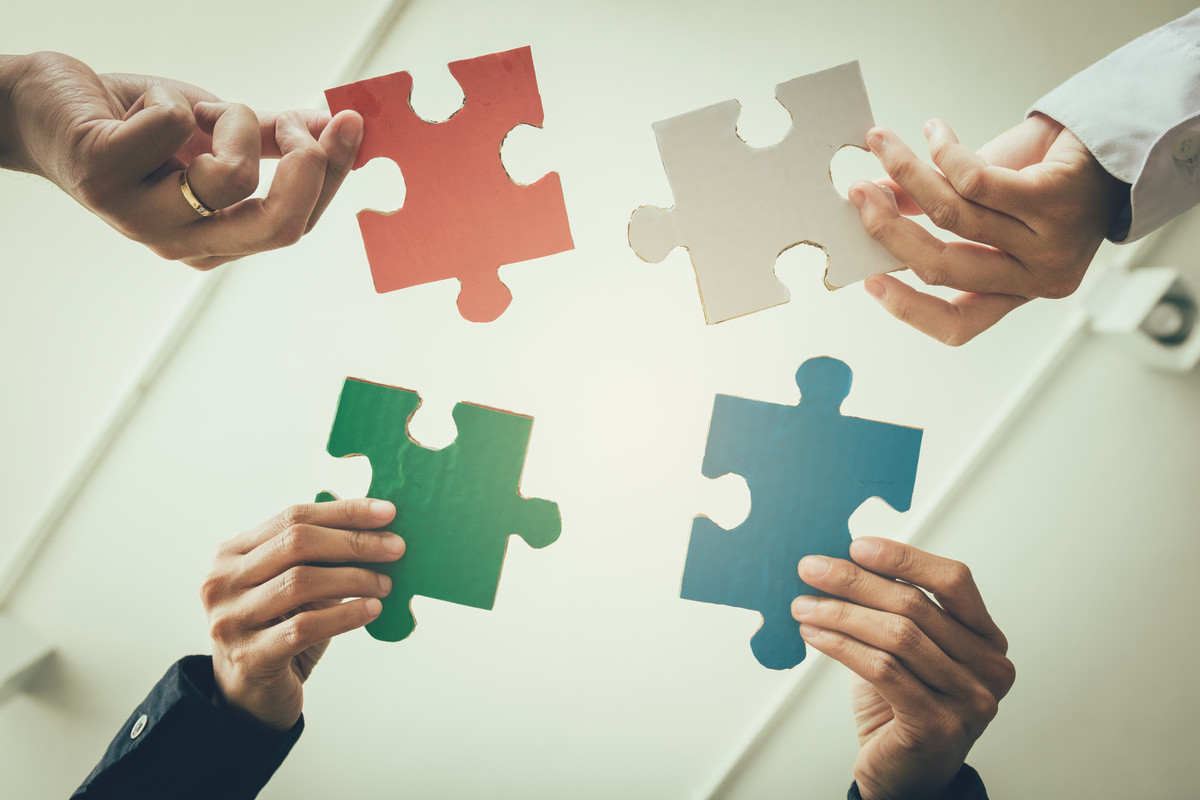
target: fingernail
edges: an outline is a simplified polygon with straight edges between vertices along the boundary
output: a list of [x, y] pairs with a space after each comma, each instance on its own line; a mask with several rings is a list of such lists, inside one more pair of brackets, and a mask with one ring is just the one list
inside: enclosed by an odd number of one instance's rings
[[380, 590], [385, 594], [390, 593], [392, 586], [392, 581], [389, 576], [381, 573], [377, 573], [377, 577]]
[[864, 286], [868, 294], [881, 303], [886, 299], [887, 293], [886, 287], [882, 281], [872, 278], [865, 281]]
[[390, 502], [382, 500], [372, 500], [369, 504], [369, 510], [372, 515], [378, 518], [386, 520], [391, 518], [395, 512], [395, 506]]
[[867, 144], [871, 151], [877, 155], [881, 154], [884, 148], [884, 137], [878, 133], [871, 133], [866, 140]]
[[861, 211], [864, 207], [866, 203], [866, 193], [859, 189], [851, 189], [848, 194], [849, 199], [856, 208]]
[[359, 146], [363, 137], [364, 125], [362, 117], [357, 114], [347, 114], [340, 120], [337, 132], [338, 139], [345, 147], [353, 149]]
[[805, 623], [800, 623], [799, 630], [802, 637], [807, 640], [817, 636], [822, 630], [821, 628]]
[[935, 120], [928, 120], [923, 127], [923, 131], [925, 138], [929, 138], [937, 131], [937, 124]]
[[366, 599], [365, 608], [369, 617], [373, 619], [381, 613], [382, 609], [382, 604], [380, 600], [375, 598]]
[[403, 539], [398, 535], [391, 533], [384, 533], [383, 544], [384, 549], [390, 554], [398, 557], [404, 553], [406, 544]]
[[794, 599], [792, 606], [794, 616], [802, 616], [809, 613], [815, 608], [818, 603], [817, 599], [810, 595], [802, 595]]
[[861, 538], [853, 541], [848, 549], [853, 560], [861, 564], [865, 564], [873, 561], [880, 551], [881, 547], [879, 542], [869, 538]]
[[801, 560], [801, 570], [804, 577], [815, 578], [819, 578], [828, 573], [831, 567], [831, 562], [827, 558], [820, 556], [808, 556]]
[[889, 186], [883, 185], [879, 185], [879, 188], [883, 190], [886, 196], [890, 201], [892, 209], [899, 215], [898, 203], [894, 192]]

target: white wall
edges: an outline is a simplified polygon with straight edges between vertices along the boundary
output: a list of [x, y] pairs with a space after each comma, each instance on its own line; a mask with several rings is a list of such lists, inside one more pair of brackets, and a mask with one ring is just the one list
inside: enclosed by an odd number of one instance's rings
[[[307, 733], [264, 796], [330, 796], [348, 779], [362, 796], [490, 797], [694, 796], [791, 677], [761, 669], [748, 652], [754, 614], [677, 599], [691, 515], [707, 511], [732, 526], [746, 507], [736, 481], [712, 485], [698, 474], [714, 392], [794, 402], [794, 368], [809, 355], [835, 354], [856, 370], [845, 412], [926, 428], [914, 510], [937, 495], [989, 420], [1071, 322], [1068, 304], [1034, 303], [969, 347], [951, 351], [895, 324], [857, 286], [831, 295], [820, 286], [821, 258], [794, 249], [779, 263], [793, 302], [744, 319], [706, 328], [685, 252], [648, 266], [629, 252], [624, 227], [634, 206], [671, 203], [649, 123], [730, 96], [746, 105], [744, 136], [761, 144], [781, 135], [788, 120], [770, 98], [776, 82], [858, 57], [877, 117], [917, 146], [924, 119], [942, 114], [973, 144], [1015, 123], [1038, 94], [1130, 37], [1189, 10], [1186, 4], [1015, 3], [980, 14], [949, 4], [685, 3], [500, 4], [414, 0], [363, 75], [411, 69], [418, 112], [445, 117], [459, 102], [445, 62], [530, 43], [546, 109], [546, 130], [511, 135], [505, 164], [525, 180], [553, 168], [561, 174], [577, 250], [501, 270], [516, 299], [499, 322], [475, 326], [458, 318], [449, 282], [375, 296], [352, 214], [365, 205], [399, 205], [396, 171], [375, 164], [352, 176], [316, 231], [296, 248], [234, 264], [224, 285], [3, 611], [58, 646], [56, 666], [31, 691], [0, 708], [0, 780], [21, 797], [64, 796], [88, 770], [128, 711], [176, 656], [208, 649], [196, 588], [213, 546], [324, 487], [350, 495], [366, 489], [368, 466], [323, 453], [341, 381], [347, 374], [419, 389], [427, 401], [411, 432], [435, 447], [453, 438], [447, 410], [459, 399], [508, 408], [536, 417], [522, 489], [560, 503], [562, 539], [542, 552], [512, 542], [494, 612], [416, 600], [417, 633], [393, 646], [356, 633], [336, 643], [310, 684]], [[1093, 570], [1054, 565], [1056, 581], [1014, 581], [1012, 527], [1038, 545], [1057, 529], [1185, 528], [1187, 505], [1169, 509], [1104, 492], [1105, 511], [1080, 507], [1100, 480], [1138, 471], [1145, 440], [1195, 441], [1196, 377], [1162, 379], [1085, 343], [926, 540], [929, 548], [970, 561], [1014, 646], [1019, 686], [977, 759], [999, 790], [1008, 764], [1037, 755], [1052, 771], [1062, 735], [1044, 700], [1064, 666], [1059, 631], [1109, 618], [1077, 600], [1113, 584], [1122, 558], [1097, 550]], [[10, 344], [0, 438], [5, 468], [0, 497], [14, 515], [0, 541], [0, 557], [32, 523], [87, 436], [164, 331], [195, 277], [120, 240], [50, 188], [22, 176], [0, 175], [10, 287], [0, 330]], [[381, 4], [362, 1], [329, 9], [295, 4], [230, 31], [222, 21], [248, 13], [230, 2], [170, 10], [222, 55], [215, 63], [192, 63], [151, 36], [92, 37], [104, 24], [95, 5], [63, 4], [30, 11], [0, 39], [5, 50], [64, 49], [106, 69], [167, 73], [266, 108], [316, 102]], [[741, 796], [822, 796], [843, 791], [854, 749], [846, 704], [824, 690], [806, 693], [785, 727], [749, 766]], [[1148, 660], [1140, 640], [1099, 635], [1075, 640], [1080, 663], [1099, 663], [1124, 639], [1131, 665]], [[856, 532], [907, 535], [905, 518], [874, 502], [855, 516]], [[1081, 758], [1114, 742], [1089, 721], [1075, 747]], [[1169, 452], [1160, 469], [1174, 475], [1196, 466], [1196, 447]], [[1097, 700], [1077, 692], [1054, 719], [1076, 719]], [[1109, 445], [1075, 407], [1119, 429]], [[128, 2], [124, 19], [158, 15], [157, 5]], [[1028, 485], [1037, 468], [1059, 479], [1053, 490]], [[1176, 403], [1177, 411], [1138, 415], [1143, 403]], [[1130, 601], [1124, 631], [1146, 625]], [[1172, 625], [1186, 626], [1186, 610], [1169, 609]], [[814, 686], [842, 680], [827, 667]], [[867, 159], [850, 167], [874, 176]]]

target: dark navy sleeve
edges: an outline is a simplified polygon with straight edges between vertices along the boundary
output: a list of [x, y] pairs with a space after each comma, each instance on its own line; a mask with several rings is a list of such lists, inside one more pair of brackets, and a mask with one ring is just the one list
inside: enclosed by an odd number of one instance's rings
[[[976, 771], [968, 765], [964, 764], [953, 782], [937, 800], [988, 800], [988, 796], [982, 780]], [[847, 795], [847, 800], [865, 800], [860, 794], [856, 783], [852, 783]]]
[[256, 797], [289, 753], [303, 730], [303, 717], [287, 732], [276, 731], [236, 715], [214, 701], [215, 689], [211, 656], [188, 656], [175, 663], [132, 714], [110, 744], [101, 761], [72, 796], [89, 800], [107, 800], [169, 797], [178, 800], [225, 798], [232, 800]]

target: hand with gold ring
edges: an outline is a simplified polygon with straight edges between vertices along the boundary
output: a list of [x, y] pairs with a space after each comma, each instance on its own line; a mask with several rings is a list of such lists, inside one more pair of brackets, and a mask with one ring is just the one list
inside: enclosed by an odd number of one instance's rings
[[[331, 117], [327, 112], [308, 110], [260, 114], [241, 104], [223, 102], [201, 88], [163, 78], [123, 74], [98, 75], [77, 59], [54, 53], [39, 53], [26, 56], [0, 56], [0, 166], [46, 177], [125, 236], [142, 243], [159, 255], [204, 270], [250, 254], [291, 245], [315, 225], [351, 168], [362, 136], [363, 118], [351, 111]], [[260, 159], [280, 158], [271, 186], [264, 198], [252, 197], [258, 187]]]

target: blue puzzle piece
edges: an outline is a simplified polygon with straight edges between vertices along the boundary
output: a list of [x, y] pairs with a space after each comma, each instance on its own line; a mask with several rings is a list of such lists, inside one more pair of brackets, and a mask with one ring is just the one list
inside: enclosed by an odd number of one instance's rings
[[899, 512], [910, 507], [922, 435], [922, 430], [841, 415], [839, 406], [849, 393], [853, 374], [845, 363], [827, 356], [806, 360], [795, 374], [802, 401], [792, 407], [725, 395], [716, 395], [702, 472], [709, 479], [736, 472], [745, 478], [751, 493], [751, 513], [741, 525], [727, 531], [702, 515], [694, 519], [681, 589], [681, 598], [760, 611], [765, 621], [750, 641], [758, 662], [772, 669], [789, 669], [804, 660], [806, 650], [790, 610], [792, 599], [802, 594], [823, 594], [798, 578], [798, 562], [806, 555], [819, 554], [848, 560], [851, 540], [847, 520], [865, 500], [878, 496]]

